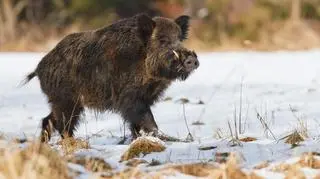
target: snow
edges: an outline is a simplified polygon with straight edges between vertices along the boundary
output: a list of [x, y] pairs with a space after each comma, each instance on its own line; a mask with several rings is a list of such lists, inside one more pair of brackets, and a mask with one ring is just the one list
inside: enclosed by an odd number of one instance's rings
[[[303, 152], [319, 152], [320, 102], [320, 49], [297, 52], [280, 51], [276, 52], [215, 52], [198, 54], [201, 66], [184, 82], [176, 82], [167, 90], [164, 97], [171, 97], [173, 100], [161, 101], [151, 108], [152, 109], [160, 130], [167, 134], [181, 138], [186, 138], [188, 134], [184, 119], [183, 105], [177, 101], [182, 98], [187, 98], [191, 102], [184, 105], [187, 122], [195, 141], [190, 143], [166, 142], [167, 149], [160, 153], [152, 153], [142, 158], [148, 161], [157, 160], [163, 163], [187, 163], [201, 161], [212, 161], [217, 152], [237, 152], [243, 157], [242, 167], [248, 169], [264, 161], [270, 161], [274, 163], [293, 160]], [[45, 117], [49, 112], [49, 108], [46, 97], [41, 92], [38, 79], [34, 79], [25, 86], [19, 86], [27, 74], [33, 71], [44, 53], [0, 53], [0, 132], [9, 137], [24, 137], [33, 138], [39, 135], [41, 118]], [[75, 135], [89, 140], [91, 149], [78, 151], [77, 155], [90, 155], [102, 157], [116, 169], [124, 167], [118, 161], [129, 145], [117, 145], [123, 134], [124, 127], [119, 115], [108, 112], [98, 115], [86, 109], [86, 116]], [[228, 120], [233, 127], [234, 114], [238, 116], [241, 107], [243, 132], [240, 136], [256, 137], [257, 141], [244, 143], [240, 146], [233, 147], [229, 146], [230, 136]], [[299, 146], [293, 149], [281, 139], [297, 128], [301, 130], [300, 119], [307, 127], [308, 139]], [[283, 174], [272, 172], [264, 169], [254, 171], [260, 175], [269, 178], [284, 178]], [[264, 118], [276, 139], [263, 127], [257, 117], [257, 112]], [[309, 169], [302, 169], [306, 175], [312, 177], [320, 171]], [[199, 146], [216, 146], [217, 148], [210, 150], [199, 150]], [[196, 121], [201, 121], [205, 125], [191, 125]], [[217, 131], [222, 135], [222, 139], [216, 137]], [[184, 178], [190, 177], [180, 174], [176, 176]], [[69, 167], [78, 168], [71, 163]], [[197, 104], [201, 100], [205, 104]], [[125, 132], [129, 136], [129, 129]], [[56, 137], [52, 141], [60, 139]]]

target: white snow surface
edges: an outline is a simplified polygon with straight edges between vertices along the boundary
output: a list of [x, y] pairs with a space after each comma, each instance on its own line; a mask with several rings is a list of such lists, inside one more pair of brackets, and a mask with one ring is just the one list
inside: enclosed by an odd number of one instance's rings
[[[177, 101], [182, 98], [187, 98], [191, 102], [184, 105], [187, 122], [195, 141], [190, 143], [174, 142], [165, 142], [167, 149], [160, 153], [152, 153], [142, 157], [148, 161], [157, 160], [164, 163], [188, 163], [214, 160], [216, 152], [238, 152], [242, 157], [242, 168], [250, 170], [254, 166], [264, 161], [269, 161], [274, 163], [289, 162], [304, 152], [320, 152], [319, 136], [320, 120], [320, 49], [297, 52], [280, 51], [276, 52], [222, 52], [202, 53], [198, 54], [200, 66], [185, 82], [177, 81], [167, 90], [163, 98], [169, 97], [173, 100], [161, 101], [151, 108], [161, 132], [183, 139], [187, 137], [188, 133], [184, 120], [183, 105]], [[41, 91], [38, 79], [34, 79], [24, 86], [18, 86], [27, 74], [33, 71], [45, 53], [9, 53], [0, 53], [0, 132], [4, 134], [9, 138], [19, 136], [33, 138], [39, 136], [41, 119], [50, 113], [46, 97]], [[92, 149], [78, 151], [77, 155], [92, 155], [102, 157], [116, 169], [121, 169], [124, 165], [118, 162], [128, 145], [117, 145], [123, 134], [123, 123], [119, 115], [108, 112], [96, 115], [93, 111], [86, 110], [86, 114], [75, 135], [78, 138], [88, 138]], [[239, 118], [240, 110], [243, 129], [240, 136], [258, 137], [257, 141], [244, 143], [240, 146], [231, 147], [228, 121], [234, 126], [234, 113]], [[281, 139], [296, 129], [301, 130], [300, 120], [306, 125], [308, 138], [299, 146], [293, 149]], [[283, 174], [271, 172], [267, 170], [254, 171], [258, 174], [267, 178], [284, 178]], [[272, 132], [266, 131], [257, 118], [257, 112], [264, 118]], [[301, 170], [309, 177], [313, 177], [320, 171], [308, 169]], [[199, 146], [216, 146], [217, 148], [210, 150], [199, 150]], [[191, 125], [196, 121], [202, 121], [204, 125]], [[190, 177], [182, 174], [176, 178]], [[200, 99], [205, 104], [196, 104]], [[223, 139], [216, 136], [219, 132]], [[86, 178], [87, 174], [83, 174], [81, 178]], [[129, 130], [125, 129], [128, 136]]]

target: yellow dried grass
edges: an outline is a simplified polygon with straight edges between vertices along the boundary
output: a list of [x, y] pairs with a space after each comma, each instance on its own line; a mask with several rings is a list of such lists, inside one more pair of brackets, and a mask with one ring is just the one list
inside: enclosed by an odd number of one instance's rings
[[126, 166], [132, 167], [136, 167], [140, 165], [140, 164], [144, 164], [148, 163], [146, 160], [133, 158], [133, 159], [128, 160], [128, 163], [127, 161]]
[[107, 172], [112, 170], [112, 168], [110, 164], [109, 164], [103, 159], [97, 157], [83, 156], [76, 156], [78, 157], [73, 157], [68, 160], [68, 162], [69, 162], [81, 165], [88, 170], [92, 172]]
[[141, 154], [145, 155], [154, 152], [161, 152], [165, 150], [166, 148], [163, 144], [155, 140], [152, 140], [146, 137], [139, 137], [131, 143], [128, 149], [121, 157], [120, 163], [122, 161], [126, 161], [133, 158], [137, 157]]
[[241, 138], [240, 141], [245, 142], [250, 142], [258, 140], [257, 139], [253, 137], [243, 137], [245, 138]]
[[287, 136], [286, 137], [285, 143], [293, 145], [295, 145], [299, 144], [299, 143], [304, 141], [304, 139], [302, 135], [297, 131], [295, 130], [293, 133]]
[[66, 154], [71, 154], [80, 149], [89, 149], [90, 147], [88, 141], [81, 139], [75, 139], [71, 137], [70, 138], [66, 138], [61, 140], [58, 144], [61, 145], [62, 149], [65, 155]]
[[66, 161], [55, 151], [51, 149], [49, 145], [38, 143], [32, 143], [26, 149], [20, 150], [22, 149], [14, 150], [5, 150], [0, 159], [0, 178], [2, 179], [7, 178], [18, 179], [44, 179], [44, 178], [48, 179], [52, 179], [56, 178], [67, 179], [71, 177], [68, 174]]

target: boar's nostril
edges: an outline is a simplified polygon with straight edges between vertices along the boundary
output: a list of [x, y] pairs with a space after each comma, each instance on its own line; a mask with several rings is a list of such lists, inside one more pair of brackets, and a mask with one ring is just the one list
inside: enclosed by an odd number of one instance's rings
[[198, 61], [194, 61], [196, 62], [194, 63], [197, 68], [199, 65]]
[[185, 67], [187, 71], [191, 71], [195, 69], [199, 66], [199, 62], [196, 60], [198, 59], [191, 58], [187, 59], [184, 63]]

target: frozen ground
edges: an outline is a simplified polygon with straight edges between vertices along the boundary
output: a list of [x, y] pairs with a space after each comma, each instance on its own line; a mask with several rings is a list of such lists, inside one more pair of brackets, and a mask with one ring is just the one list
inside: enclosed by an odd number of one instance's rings
[[[320, 118], [320, 50], [301, 52], [275, 52], [271, 53], [249, 52], [205, 53], [199, 55], [200, 67], [186, 82], [177, 82], [168, 89], [164, 97], [171, 97], [172, 100], [161, 101], [152, 108], [155, 117], [160, 129], [165, 133], [184, 139], [188, 133], [184, 119], [183, 106], [178, 100], [185, 97], [191, 101], [185, 105], [185, 113], [188, 124], [195, 141], [191, 143], [166, 143], [167, 147], [165, 152], [146, 155], [144, 159], [148, 161], [155, 159], [165, 163], [171, 162], [176, 163], [214, 160], [215, 153], [234, 151], [242, 154], [244, 168], [249, 169], [264, 161], [279, 162], [291, 159], [306, 151], [320, 152], [319, 136]], [[33, 70], [38, 62], [44, 54], [34, 53], [0, 53], [0, 131], [9, 137], [24, 136], [33, 137], [39, 135], [41, 118], [47, 115], [49, 111], [45, 96], [40, 91], [38, 79], [34, 79], [24, 87], [18, 87], [19, 83], [24, 79], [25, 75]], [[122, 168], [118, 161], [128, 145], [116, 145], [123, 133], [123, 126], [119, 116], [111, 113], [107, 113], [96, 115], [90, 111], [86, 111], [86, 119], [80, 126], [76, 136], [88, 138], [92, 149], [79, 151], [80, 154], [101, 156], [116, 168]], [[246, 136], [258, 138], [258, 140], [233, 147], [229, 147], [230, 134], [228, 120], [233, 125], [234, 113], [238, 116], [241, 107], [241, 112], [243, 127], [241, 136]], [[308, 137], [300, 146], [293, 149], [281, 139], [296, 129], [301, 130], [298, 118], [306, 125]], [[274, 136], [262, 126], [257, 117], [257, 113], [263, 116]], [[280, 178], [284, 178], [282, 174], [271, 174], [266, 171], [259, 171], [258, 175]], [[217, 146], [213, 150], [199, 151], [198, 146]], [[305, 170], [306, 176], [315, 176], [318, 171], [314, 170]], [[204, 125], [191, 125], [196, 121], [201, 121]], [[205, 104], [196, 104], [200, 99]], [[216, 136], [218, 132], [222, 139]]]

